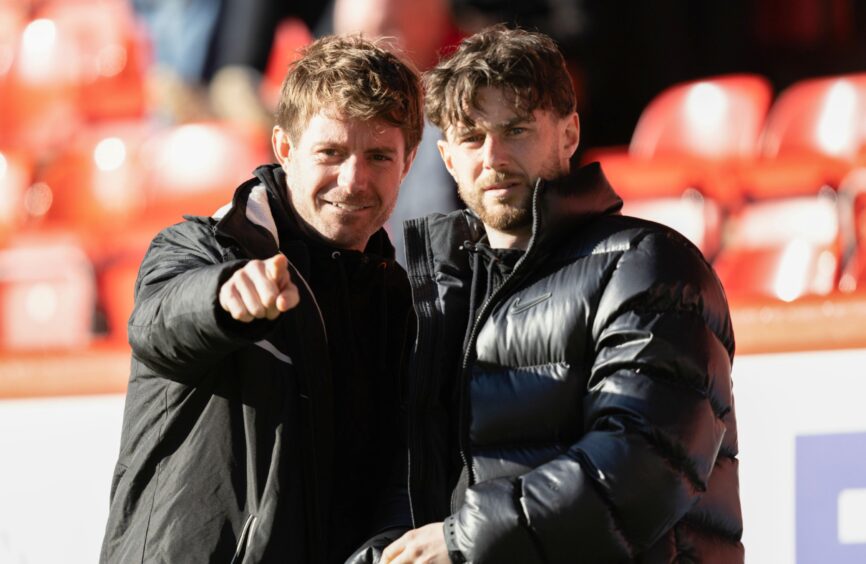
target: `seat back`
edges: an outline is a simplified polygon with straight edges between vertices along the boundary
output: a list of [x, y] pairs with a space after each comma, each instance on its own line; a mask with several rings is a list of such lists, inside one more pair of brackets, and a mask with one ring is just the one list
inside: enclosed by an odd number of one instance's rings
[[672, 228], [694, 243], [708, 259], [712, 259], [718, 250], [721, 236], [721, 226], [722, 210], [716, 201], [705, 197], [695, 190], [689, 188], [679, 197], [664, 197], [624, 199], [623, 214], [629, 215], [657, 222]]
[[629, 148], [630, 156], [648, 159], [659, 156], [677, 155], [713, 159], [748, 157], [753, 155], [757, 147], [757, 141], [771, 100], [772, 90], [768, 81], [760, 76], [748, 74], [734, 74], [683, 83], [668, 88], [651, 101], [642, 113], [634, 132]]
[[0, 349], [10, 350], [62, 349], [86, 346], [91, 341], [95, 300], [95, 281], [92, 267], [83, 249], [73, 237], [64, 235], [51, 237], [44, 234], [36, 238], [20, 239], [0, 251]]
[[763, 201], [747, 205], [730, 220], [724, 245], [715, 262], [714, 267], [730, 296], [760, 296], [792, 301], [804, 295], [826, 295], [835, 289], [839, 275], [840, 259], [840, 226], [835, 197], [823, 193], [816, 196], [805, 196]]
[[183, 214], [210, 215], [231, 200], [234, 188], [252, 176], [252, 172], [257, 166], [270, 160], [268, 149], [258, 130], [234, 123], [200, 122], [173, 127], [159, 133], [149, 140], [142, 149], [142, 170], [144, 175], [145, 213], [151, 221], [161, 218], [168, 224], [180, 221]]
[[807, 155], [853, 160], [866, 141], [866, 73], [811, 79], [798, 82], [783, 91], [770, 110], [760, 142], [760, 156], [772, 158]]

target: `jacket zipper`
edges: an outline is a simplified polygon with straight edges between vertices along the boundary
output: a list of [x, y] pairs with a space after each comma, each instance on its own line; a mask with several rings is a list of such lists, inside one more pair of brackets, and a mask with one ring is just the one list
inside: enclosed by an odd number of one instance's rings
[[[328, 340], [327, 329], [322, 312], [315, 295], [311, 287], [297, 267], [289, 261], [293, 271], [306, 289], [318, 313], [325, 342], [326, 348], [328, 347]], [[315, 412], [315, 402], [312, 393], [308, 392], [306, 399], [309, 404], [309, 425], [310, 443], [312, 460], [317, 460], [315, 419], [313, 415]], [[311, 489], [313, 496], [311, 511], [316, 516], [319, 503], [314, 494], [319, 491], [318, 487], [317, 472], [313, 471], [308, 474], [312, 482]], [[314, 522], [310, 525], [313, 527], [310, 550], [310, 554], [316, 554], [318, 543], [319, 533], [318, 520], [314, 518]]]
[[469, 441], [468, 406], [469, 384], [469, 365], [472, 360], [479, 331], [489, 314], [492, 306], [504, 292], [506, 288], [513, 284], [512, 280], [519, 280], [518, 273], [522, 275], [521, 267], [525, 264], [536, 244], [538, 233], [538, 202], [542, 182], [539, 178], [533, 191], [532, 208], [532, 234], [524, 255], [519, 259], [514, 268], [499, 287], [494, 290], [482, 304], [473, 323], [467, 345], [463, 352], [460, 375], [459, 420], [459, 432], [458, 437], [460, 457], [463, 464], [467, 471], [467, 487], [475, 484], [474, 468], [469, 463], [468, 445]]
[[292, 267], [293, 272], [297, 274], [298, 277], [310, 295], [319, 316], [323, 331], [323, 335], [327, 346], [328, 340], [327, 331], [322, 311], [311, 287], [299, 270], [289, 260], [289, 263]]

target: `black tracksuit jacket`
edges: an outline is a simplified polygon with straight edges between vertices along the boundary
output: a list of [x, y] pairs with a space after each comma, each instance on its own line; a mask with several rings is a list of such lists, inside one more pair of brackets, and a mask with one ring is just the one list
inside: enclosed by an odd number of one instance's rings
[[[380, 549], [410, 524], [405, 489], [405, 439], [399, 400], [405, 348], [413, 327], [408, 283], [383, 230], [373, 236], [365, 253], [337, 251], [301, 234], [286, 205], [284, 176], [277, 166], [263, 166], [236, 191], [231, 207], [212, 218], [191, 218], [158, 234], [149, 248], [136, 282], [134, 311], [128, 325], [133, 354], [120, 449], [111, 489], [110, 512], [100, 561], [122, 564], [137, 562], [292, 562], [316, 564], [343, 560], [369, 537], [390, 530], [371, 544]], [[218, 288], [249, 259], [267, 259], [280, 250], [289, 258], [291, 275], [300, 292], [300, 304], [274, 321], [258, 320], [245, 324], [233, 320], [217, 305]], [[371, 559], [374, 549], [360, 551], [359, 560]]]

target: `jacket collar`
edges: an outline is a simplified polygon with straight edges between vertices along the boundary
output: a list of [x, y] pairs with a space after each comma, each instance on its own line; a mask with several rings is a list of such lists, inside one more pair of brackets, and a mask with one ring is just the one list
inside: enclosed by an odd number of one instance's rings
[[590, 221], [600, 216], [620, 213], [623, 203], [606, 178], [599, 163], [595, 162], [581, 167], [574, 166], [569, 174], [553, 180], [537, 182], [533, 196], [533, 226], [530, 247], [548, 248], [555, 245], [563, 237], [581, 228]]
[[[574, 167], [568, 174], [553, 180], [538, 180], [535, 186], [532, 198], [532, 228], [530, 248], [553, 246], [565, 235], [579, 228], [596, 217], [619, 213], [623, 203], [606, 178], [599, 163], [594, 162], [587, 165]], [[471, 236], [467, 241], [475, 243], [484, 237], [484, 227], [479, 218], [470, 211], [465, 211], [454, 217], [459, 224], [466, 223], [459, 231]]]
[[[322, 239], [301, 229], [300, 222], [288, 200], [285, 173], [277, 164], [266, 164], [258, 167], [254, 172], [254, 177], [240, 185], [235, 192], [231, 202], [218, 210], [213, 216], [216, 221], [215, 235], [230, 239], [238, 245], [252, 258], [265, 259], [281, 250], [285, 252], [296, 245], [323, 247], [329, 250], [340, 250]], [[396, 253], [384, 229], [380, 229], [370, 238], [364, 252], [392, 260]]]

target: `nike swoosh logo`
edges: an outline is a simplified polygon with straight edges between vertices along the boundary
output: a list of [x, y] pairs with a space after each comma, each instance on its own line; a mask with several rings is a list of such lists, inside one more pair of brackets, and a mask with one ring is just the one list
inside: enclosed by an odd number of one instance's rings
[[522, 303], [519, 297], [514, 301], [508, 313], [511, 315], [519, 314], [547, 300], [552, 297], [552, 292], [548, 292], [528, 301]]

